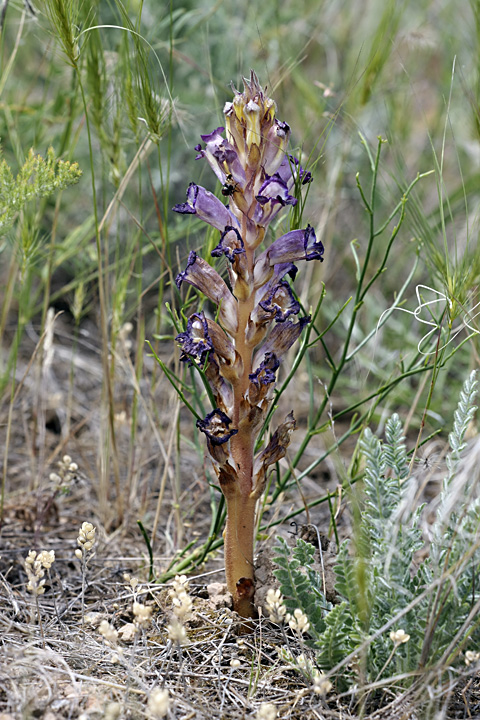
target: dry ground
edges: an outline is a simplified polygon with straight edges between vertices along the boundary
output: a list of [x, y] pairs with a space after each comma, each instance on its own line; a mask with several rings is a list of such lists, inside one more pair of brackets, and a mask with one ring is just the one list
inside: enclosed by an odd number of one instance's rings
[[[17, 369], [17, 392], [13, 409], [6, 482], [6, 499], [0, 537], [0, 719], [143, 718], [151, 715], [146, 701], [154, 688], [168, 688], [171, 699], [169, 718], [255, 718], [262, 703], [274, 703], [280, 718], [358, 718], [354, 697], [331, 692], [325, 697], [312, 692], [311, 683], [282, 660], [278, 649], [287, 646], [295, 653], [310, 652], [297, 637], [260, 618], [246, 635], [239, 634], [240, 623], [223, 598], [209, 599], [208, 585], [222, 580], [222, 557], [214, 555], [190, 580], [195, 612], [187, 624], [188, 644], [180, 648], [169, 640], [166, 627], [171, 617], [171, 598], [166, 587], [150, 581], [148, 555], [136, 522], [139, 516], [149, 530], [153, 521], [164, 459], [152, 438], [151, 419], [141, 406], [138, 416], [137, 451], [133, 458], [129, 444], [132, 390], [127, 357], [118, 356], [115, 388], [118, 418], [117, 451], [124, 469], [134, 463], [134, 497], [126, 497], [124, 523], [115, 522], [115, 496], [99, 497], [98, 464], [98, 441], [101, 428], [101, 367], [95, 343], [95, 328], [86, 328], [74, 354], [67, 324], [58, 322], [52, 363], [47, 367], [29, 363], [39, 339], [30, 327]], [[174, 514], [180, 509], [182, 543], [208, 535], [209, 495], [197, 454], [186, 446], [179, 465], [180, 485], [166, 484], [154, 560], [155, 573], [164, 572], [179, 542], [180, 527]], [[471, 675], [454, 690], [443, 689], [438, 718], [480, 718], [480, 688], [478, 679]], [[284, 508], [272, 508], [266, 517], [275, 518], [339, 483], [336, 462], [328, 465], [285, 498]], [[25, 557], [31, 550], [55, 550], [56, 561], [46, 578], [45, 593], [37, 599], [26, 589]], [[384, 697], [383, 707], [367, 711], [370, 718], [420, 718], [412, 695]], [[86, 520], [97, 526], [95, 551], [86, 568], [85, 587], [82, 591], [82, 564], [75, 556], [79, 526]], [[57, 493], [48, 477], [66, 452], [80, 466], [67, 494]], [[135, 632], [131, 607], [135, 600], [153, 607], [151, 623]], [[328, 510], [321, 506], [297, 518], [299, 523], [308, 521], [328, 532]], [[97, 627], [105, 619], [119, 631], [118, 647], [108, 647]], [[6, 395], [1, 413], [2, 448], [5, 444], [10, 399]], [[168, 397], [160, 398], [160, 423], [168, 427]], [[341, 534], [348, 534], [348, 513], [341, 511], [338, 520]], [[291, 528], [287, 522], [271, 532], [287, 535]], [[125, 574], [139, 579], [135, 590]]]

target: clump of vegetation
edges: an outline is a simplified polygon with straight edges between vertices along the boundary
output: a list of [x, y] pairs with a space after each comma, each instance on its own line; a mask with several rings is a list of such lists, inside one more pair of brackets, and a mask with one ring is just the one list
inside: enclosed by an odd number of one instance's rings
[[[335, 683], [338, 691], [348, 690], [363, 705], [390, 695], [393, 678], [397, 689], [409, 689], [417, 701], [427, 702], [433, 686], [443, 687], [444, 674], [471, 662], [469, 653], [475, 653], [480, 639], [477, 590], [480, 579], [477, 557], [479, 549], [480, 501], [478, 478], [471, 474], [472, 462], [467, 455], [460, 466], [461, 454], [466, 448], [465, 436], [474, 416], [478, 381], [473, 371], [464, 385], [449, 438], [450, 451], [446, 459], [448, 472], [444, 479], [435, 517], [425, 537], [424, 506], [418, 504], [419, 479], [411, 472], [399, 415], [394, 414], [386, 424], [384, 444], [367, 427], [359, 444], [365, 463], [362, 494], [351, 498], [357, 503], [358, 523], [353, 539], [342, 542], [335, 565], [337, 602], [334, 606], [325, 599], [324, 577], [314, 569], [315, 546], [300, 539], [292, 552], [284, 540], [280, 539], [275, 558], [277, 575], [286, 608], [292, 613], [303, 613], [308, 621], [309, 643], [314, 650], [316, 663]], [[428, 549], [427, 557], [416, 561], [417, 552]]]

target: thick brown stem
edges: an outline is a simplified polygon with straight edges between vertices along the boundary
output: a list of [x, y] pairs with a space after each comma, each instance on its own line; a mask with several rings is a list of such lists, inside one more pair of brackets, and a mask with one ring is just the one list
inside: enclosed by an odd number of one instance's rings
[[255, 609], [253, 604], [254, 590], [254, 568], [253, 559], [255, 524], [256, 498], [241, 493], [239, 485], [235, 483], [235, 486], [231, 486], [231, 493], [226, 495], [227, 509], [227, 519], [224, 534], [224, 548], [227, 586], [233, 597], [234, 608], [242, 617], [251, 618], [255, 616]]

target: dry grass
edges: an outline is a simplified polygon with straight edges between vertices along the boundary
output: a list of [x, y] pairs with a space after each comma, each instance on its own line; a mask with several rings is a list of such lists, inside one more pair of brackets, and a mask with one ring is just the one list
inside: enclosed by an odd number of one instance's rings
[[[34, 414], [35, 384], [25, 381], [15, 409], [15, 432], [8, 479], [9, 492], [1, 534], [0, 581], [0, 630], [3, 644], [0, 656], [0, 718], [135, 718], [154, 717], [147, 701], [155, 688], [167, 688], [170, 698], [169, 718], [262, 718], [261, 704], [273, 703], [280, 718], [304, 719], [357, 718], [355, 695], [331, 693], [326, 697], [314, 694], [311, 681], [283, 661], [278, 649], [287, 646], [294, 655], [310, 652], [294, 633], [286, 632], [261, 617], [245, 636], [238, 618], [229, 608], [216, 606], [208, 597], [207, 583], [223, 579], [220, 557], [210, 559], [203, 573], [189, 579], [194, 613], [186, 625], [189, 644], [179, 647], [168, 638], [167, 626], [172, 616], [172, 600], [165, 586], [148, 582], [149, 565], [146, 550], [134, 520], [142, 504], [135, 505], [120, 528], [107, 530], [90, 508], [97, 507], [93, 440], [97, 419], [93, 411], [83, 424], [74, 422], [66, 438], [51, 421], [52, 415], [46, 411], [40, 433]], [[478, 680], [470, 675], [462, 684], [464, 690], [442, 689], [445, 718], [475, 717], [480, 701]], [[55, 551], [56, 560], [50, 572], [45, 574], [45, 593], [36, 598], [28, 591], [24, 560], [30, 549]], [[76, 364], [74, 408], [86, 403], [95, 408], [95, 362], [79, 353]], [[415, 708], [415, 686], [406, 694], [394, 698], [386, 707], [369, 709], [369, 718], [413, 720], [420, 717]], [[89, 520], [97, 527], [94, 554], [87, 563], [83, 616], [82, 611], [82, 562], [75, 556], [79, 526]], [[80, 467], [67, 495], [56, 493], [47, 477], [67, 450]], [[207, 487], [189, 493], [190, 485], [183, 489], [192, 506], [181, 508], [186, 518], [195, 510], [195, 529], [185, 523], [184, 540], [209, 530], [201, 514], [201, 507], [208, 502]], [[169, 548], [172, 497], [167, 488], [157, 548]], [[134, 600], [153, 607], [151, 623], [135, 632], [132, 608]], [[105, 619], [119, 632], [118, 647], [109, 647], [97, 628]], [[55, 375], [58, 393], [68, 393], [69, 374], [60, 365]], [[189, 451], [182, 461], [191, 469], [185, 476], [192, 482], [192, 469], [198, 461]], [[164, 570], [171, 556], [155, 554], [155, 571]], [[33, 458], [44, 457], [42, 476], [33, 474]], [[327, 517], [319, 509], [313, 520], [327, 529]], [[303, 492], [315, 493], [315, 479], [307, 479]], [[35, 421], [37, 436], [37, 455], [31, 453]], [[139, 579], [134, 592], [126, 574]], [[38, 449], [38, 437], [42, 438], [43, 446]], [[149, 511], [152, 518], [155, 498]], [[280, 532], [287, 533], [288, 524]]]

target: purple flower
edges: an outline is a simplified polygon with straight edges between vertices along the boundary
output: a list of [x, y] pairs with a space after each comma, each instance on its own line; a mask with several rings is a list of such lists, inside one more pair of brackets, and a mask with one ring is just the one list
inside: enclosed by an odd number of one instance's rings
[[284, 157], [283, 161], [278, 170], [278, 174], [286, 181], [290, 189], [299, 179], [302, 186], [313, 181], [313, 177], [309, 171], [305, 171], [300, 164], [298, 159], [291, 155], [289, 155]]
[[248, 264], [243, 240], [237, 230], [231, 226], [227, 226], [222, 235], [219, 243], [210, 254], [215, 257], [225, 255], [232, 265], [228, 269], [233, 295], [238, 299], [244, 299], [250, 296], [251, 292], [251, 275]]
[[218, 410], [227, 413], [231, 412], [233, 403], [233, 393], [231, 384], [225, 378], [221, 373], [219, 364], [216, 355], [212, 353], [209, 357], [205, 369], [206, 377], [213, 393]]
[[256, 196], [257, 203], [253, 218], [255, 222], [262, 226], [266, 226], [271, 222], [281, 209], [287, 205], [297, 205], [297, 199], [293, 196], [289, 194], [289, 189], [286, 181], [276, 172], [273, 176], [269, 176], [263, 183], [260, 188], [259, 192]]
[[196, 158], [205, 157], [210, 166], [221, 183], [224, 185], [227, 175], [231, 174], [235, 182], [244, 185], [246, 178], [245, 171], [232, 144], [227, 141], [222, 135], [224, 131], [225, 127], [219, 127], [209, 134], [201, 135], [201, 138], [206, 144], [204, 151], [199, 146], [200, 153]]
[[238, 324], [237, 309], [237, 303], [228, 287], [221, 277], [206, 261], [199, 257], [193, 251], [190, 252], [185, 270], [177, 275], [176, 280], [177, 287], [180, 288], [181, 284], [185, 281], [200, 291], [219, 307], [219, 318], [226, 330], [232, 334], [236, 332]]
[[254, 268], [254, 286], [256, 289], [256, 300], [257, 304], [260, 300], [264, 300], [266, 295], [270, 293], [273, 288], [277, 286], [280, 281], [288, 275], [293, 280], [295, 279], [298, 269], [294, 263], [290, 262], [283, 263], [278, 263], [273, 266], [267, 268], [262, 278], [263, 282], [260, 284], [256, 281]]
[[324, 248], [322, 242], [316, 238], [314, 229], [309, 225], [305, 229], [293, 230], [274, 241], [271, 246], [257, 257], [254, 269], [254, 283], [255, 287], [261, 287], [268, 280], [272, 273], [272, 268], [279, 263], [284, 263], [302, 260], [310, 261], [316, 259], [323, 261]]
[[280, 364], [279, 360], [274, 353], [269, 352], [264, 355], [264, 359], [254, 373], [249, 374], [250, 384], [244, 396], [248, 409], [248, 421], [257, 429], [263, 422], [268, 409], [269, 404], [273, 397], [275, 388], [276, 372]]
[[287, 123], [282, 122], [275, 119], [273, 125], [268, 132], [266, 138], [266, 144], [264, 152], [262, 164], [266, 173], [271, 176], [276, 173], [284, 158], [290, 135], [290, 128]]
[[203, 187], [199, 186], [194, 183], [190, 183], [187, 192], [187, 202], [178, 204], [173, 207], [173, 211], [183, 214], [195, 214], [201, 219], [222, 232], [226, 226], [230, 226], [239, 227], [238, 221], [225, 205], [214, 195]]
[[298, 313], [300, 309], [300, 305], [294, 296], [288, 282], [282, 280], [271, 288], [258, 303], [251, 313], [246, 328], [245, 337], [247, 342], [250, 347], [254, 347], [260, 343], [265, 336], [268, 329], [268, 325], [273, 319], [282, 324], [290, 316]]
[[209, 353], [214, 350], [213, 344], [209, 336], [207, 321], [203, 313], [195, 313], [188, 319], [186, 331], [177, 335], [176, 340], [182, 347], [182, 354], [180, 358], [181, 361], [189, 361], [190, 365], [192, 364], [192, 358], [198, 361], [200, 365], [204, 364]]
[[311, 320], [311, 316], [301, 317], [297, 323], [290, 319], [280, 324], [276, 324], [271, 330], [266, 341], [254, 358], [253, 366], [256, 367], [259, 358], [264, 356], [268, 353], [272, 353], [281, 361], [285, 354], [296, 341], [299, 337], [303, 329]]
[[215, 410], [207, 414], [204, 420], [197, 420], [196, 426], [201, 431], [205, 433], [210, 441], [214, 445], [221, 445], [227, 442], [232, 436], [239, 431], [236, 429], [228, 429], [232, 421], [224, 412], [216, 408]]
[[219, 244], [212, 250], [211, 255], [213, 257], [220, 257], [222, 254], [226, 256], [229, 261], [233, 264], [238, 254], [245, 254], [245, 250], [244, 243], [237, 229], [231, 226], [226, 226], [221, 236]]
[[267, 385], [275, 382], [276, 378], [275, 372], [279, 368], [280, 363], [276, 355], [271, 352], [264, 353], [264, 359], [254, 373], [249, 374], [249, 378], [252, 383], [258, 387], [261, 385]]
[[[274, 316], [278, 323], [285, 321], [290, 315], [299, 313], [300, 305], [294, 296], [288, 282], [281, 280], [271, 291], [265, 299], [259, 302], [259, 306], [267, 313]], [[252, 317], [255, 311], [254, 309]]]

